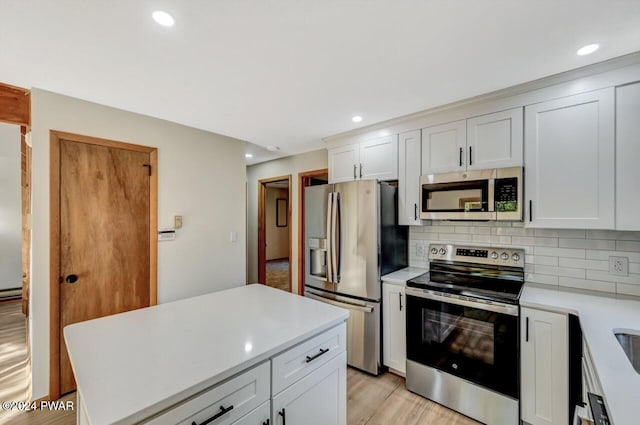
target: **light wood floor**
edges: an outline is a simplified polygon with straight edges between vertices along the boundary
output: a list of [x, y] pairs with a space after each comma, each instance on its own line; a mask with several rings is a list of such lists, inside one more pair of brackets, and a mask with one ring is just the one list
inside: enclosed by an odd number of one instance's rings
[[266, 262], [266, 283], [268, 286], [287, 291], [289, 291], [289, 259], [278, 259], [276, 260], [270, 260]]
[[[444, 407], [407, 391], [404, 384], [404, 379], [390, 373], [374, 377], [350, 368], [347, 375], [347, 425], [477, 425], [478, 423]], [[0, 401], [11, 400], [26, 400], [27, 389], [25, 319], [21, 312], [21, 302], [0, 303]], [[76, 425], [75, 411], [56, 411], [38, 410], [27, 412], [5, 412], [0, 409], [0, 425]], [[65, 396], [62, 400], [75, 402], [76, 397], [74, 392]]]

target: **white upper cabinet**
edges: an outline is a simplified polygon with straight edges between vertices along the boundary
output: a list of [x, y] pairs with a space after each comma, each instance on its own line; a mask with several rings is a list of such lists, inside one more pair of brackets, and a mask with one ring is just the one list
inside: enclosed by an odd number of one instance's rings
[[431, 174], [458, 171], [462, 171], [466, 169], [466, 160], [465, 156], [466, 144], [466, 120], [463, 120], [426, 128], [422, 129], [422, 174]]
[[328, 149], [329, 183], [335, 183], [346, 182], [361, 179], [394, 180], [398, 178], [398, 139], [396, 134], [355, 144]]
[[640, 221], [639, 217], [640, 205], [640, 191], [638, 187], [640, 180], [640, 82], [616, 88], [616, 229], [623, 230], [640, 230]]
[[359, 178], [364, 179], [393, 180], [398, 178], [398, 135], [392, 135], [367, 141], [360, 143], [359, 168]]
[[399, 212], [398, 219], [400, 225], [422, 225], [419, 216], [420, 207], [419, 203], [421, 164], [421, 132], [419, 130], [409, 132], [400, 134], [398, 146], [399, 155], [398, 178], [398, 192], [399, 196], [398, 205]]
[[525, 192], [529, 203], [525, 219], [531, 227], [553, 228], [614, 229], [615, 160], [614, 131], [614, 88], [608, 88], [535, 104], [525, 108], [526, 131], [525, 136]]
[[355, 180], [357, 177], [357, 169], [359, 161], [359, 145], [356, 144], [330, 149], [328, 151], [329, 183], [337, 183], [351, 181]]
[[522, 108], [517, 108], [472, 118], [467, 120], [467, 170], [521, 166], [523, 162], [523, 113]]

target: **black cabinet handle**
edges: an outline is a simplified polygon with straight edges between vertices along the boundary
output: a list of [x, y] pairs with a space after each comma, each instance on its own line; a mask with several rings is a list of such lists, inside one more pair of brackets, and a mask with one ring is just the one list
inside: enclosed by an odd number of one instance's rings
[[[234, 409], [234, 405], [232, 405], [226, 408], [222, 406], [220, 406], [220, 412], [216, 414], [210, 418], [201, 423], [200, 425], [206, 425], [212, 422]], [[194, 420], [191, 425], [198, 425]]]
[[282, 417], [282, 425], [286, 425], [286, 415], [285, 408], [282, 409], [282, 410], [277, 413]]
[[75, 274], [69, 274], [65, 279], [66, 282], [72, 284], [76, 282], [77, 282], [78, 278], [79, 277]]
[[469, 146], [469, 165], [472, 165], [473, 164], [472, 157], [472, 146]]
[[418, 218], [417, 208], [417, 204], [414, 203], [414, 220], [417, 220]]
[[403, 307], [402, 302], [402, 293], [399, 292], [399, 311], [402, 311]]
[[308, 363], [316, 359], [329, 351], [328, 347], [327, 349], [320, 349], [319, 353], [313, 356], [306, 356], [306, 358], [305, 362]]
[[463, 154], [463, 149], [461, 146], [459, 149], [459, 166], [461, 167], [463, 165], [462, 160], [463, 162], [462, 158]]
[[357, 171], [357, 167], [355, 163], [353, 166], [353, 175], [354, 181], [357, 177], [356, 172]]
[[363, 175], [362, 171], [362, 167], [363, 168], [361, 163], [360, 162], [359, 176], [361, 179]]
[[263, 425], [270, 425], [270, 419], [268, 419], [261, 424]]
[[526, 317], [525, 335], [525, 341], [528, 342], [529, 340], [529, 317]]
[[532, 222], [532, 200], [529, 200], [529, 221]]

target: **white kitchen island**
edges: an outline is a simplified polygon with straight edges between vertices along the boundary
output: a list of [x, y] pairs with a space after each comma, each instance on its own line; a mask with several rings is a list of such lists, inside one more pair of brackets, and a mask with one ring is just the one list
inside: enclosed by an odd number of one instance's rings
[[258, 284], [254, 284], [67, 326], [64, 333], [78, 388], [78, 423], [96, 425], [141, 423], [162, 424], [240, 424], [244, 425], [301, 424], [346, 424], [346, 320], [349, 314], [346, 310]]

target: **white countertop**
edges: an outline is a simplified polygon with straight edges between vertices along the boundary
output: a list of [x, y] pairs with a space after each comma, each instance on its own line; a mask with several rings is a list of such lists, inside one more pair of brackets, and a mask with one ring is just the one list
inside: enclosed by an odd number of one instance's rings
[[416, 267], [408, 267], [382, 276], [381, 280], [386, 283], [396, 284], [401, 285], [406, 285], [407, 281], [423, 274], [429, 270], [425, 269]]
[[346, 320], [349, 314], [347, 310], [257, 284], [232, 289], [67, 326], [63, 332], [84, 406], [92, 425], [131, 423], [141, 420], [266, 359], [320, 332]]
[[640, 300], [619, 298], [604, 295], [550, 288], [544, 288], [526, 284], [520, 298], [521, 306], [572, 313], [579, 316], [582, 331], [594, 364], [599, 381], [603, 389], [609, 415], [614, 425], [636, 425], [640, 422], [638, 411], [640, 400], [640, 375], [635, 371], [614, 335], [613, 329], [625, 329], [640, 330]]

